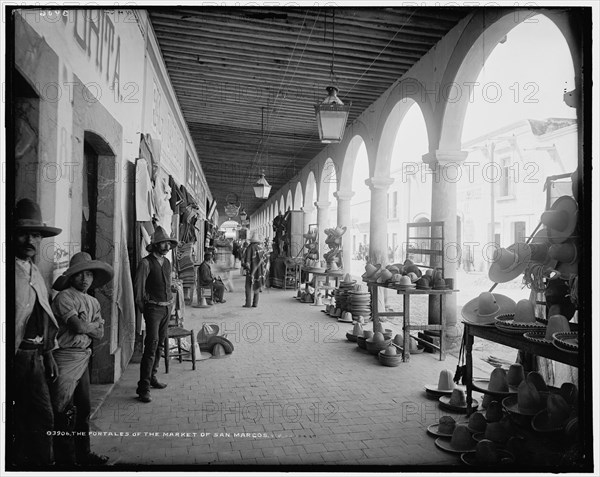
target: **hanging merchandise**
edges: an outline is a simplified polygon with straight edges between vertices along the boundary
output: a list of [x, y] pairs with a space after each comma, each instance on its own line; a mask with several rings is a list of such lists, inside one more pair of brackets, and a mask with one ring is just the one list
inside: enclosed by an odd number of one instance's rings
[[136, 185], [135, 189], [136, 205], [136, 220], [140, 222], [146, 222], [151, 221], [154, 214], [155, 213], [152, 198], [152, 184], [148, 170], [147, 160], [139, 157], [136, 162]]
[[156, 224], [161, 226], [170, 236], [171, 234], [172, 217], [173, 213], [170, 204], [170, 200], [172, 192], [169, 186], [167, 176], [163, 176], [158, 178], [153, 191], [154, 203], [156, 208], [155, 212]]

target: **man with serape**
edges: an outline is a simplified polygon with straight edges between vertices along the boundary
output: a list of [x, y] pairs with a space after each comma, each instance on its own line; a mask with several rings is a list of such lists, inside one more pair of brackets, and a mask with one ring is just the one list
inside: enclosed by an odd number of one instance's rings
[[90, 289], [94, 289], [112, 280], [113, 270], [111, 266], [103, 262], [95, 260], [86, 252], [78, 252], [71, 258], [69, 268], [53, 283], [53, 288], [60, 292], [53, 301], [52, 308], [60, 326], [57, 337], [59, 347], [53, 354], [59, 368], [59, 377], [50, 388], [55, 415], [56, 430], [61, 431], [55, 439], [54, 446], [57, 465], [104, 465], [109, 458], [90, 451], [89, 420], [91, 409], [89, 365], [91, 353], [92, 338], [101, 339], [104, 335], [104, 321], [101, 316], [100, 301], [86, 293]]
[[135, 281], [135, 301], [136, 307], [143, 315], [145, 323], [146, 335], [140, 369], [140, 379], [138, 383], [136, 392], [139, 396], [139, 400], [145, 403], [151, 402], [150, 387], [157, 389], [164, 389], [167, 385], [159, 382], [156, 376], [163, 351], [167, 332], [169, 318], [174, 300], [171, 288], [171, 265], [166, 256], [171, 249], [177, 246], [177, 241], [169, 236], [163, 228], [158, 226], [152, 236], [151, 243], [145, 248], [150, 254], [143, 258], [138, 265]]
[[52, 432], [54, 428], [54, 419], [49, 388], [49, 383], [57, 379], [59, 371], [52, 352], [57, 346], [56, 338], [58, 326], [49, 303], [47, 289], [43, 278], [34, 261], [42, 239], [58, 235], [62, 230], [58, 228], [46, 226], [42, 221], [39, 205], [30, 199], [22, 199], [17, 203], [14, 213], [14, 227], [13, 242], [15, 249], [15, 347], [12, 365], [13, 378], [12, 382], [14, 413], [13, 462], [22, 469], [54, 464]]
[[245, 293], [246, 302], [243, 307], [258, 307], [259, 295], [264, 285], [265, 277], [265, 269], [263, 253], [260, 245], [262, 241], [258, 234], [255, 230], [250, 237], [250, 244], [245, 251], [242, 261], [242, 267], [246, 270]]

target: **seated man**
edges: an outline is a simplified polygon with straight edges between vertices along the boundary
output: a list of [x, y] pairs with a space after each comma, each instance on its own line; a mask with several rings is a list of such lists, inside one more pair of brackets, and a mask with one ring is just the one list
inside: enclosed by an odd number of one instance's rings
[[223, 298], [225, 288], [223, 282], [214, 278], [212, 274], [210, 263], [213, 258], [212, 254], [206, 253], [204, 257], [204, 260], [199, 267], [197, 279], [198, 286], [212, 286], [214, 301], [216, 303], [223, 303], [227, 302]]

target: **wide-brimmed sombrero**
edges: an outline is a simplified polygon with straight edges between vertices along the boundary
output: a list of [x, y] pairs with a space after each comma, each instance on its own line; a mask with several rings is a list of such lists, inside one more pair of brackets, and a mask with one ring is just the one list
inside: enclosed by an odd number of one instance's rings
[[91, 289], [99, 287], [109, 282], [113, 277], [113, 268], [109, 265], [101, 261], [93, 260], [89, 254], [85, 252], [78, 252], [71, 258], [69, 268], [60, 276], [55, 281], [52, 288], [58, 291], [64, 290], [70, 286], [69, 279], [73, 276], [84, 271], [92, 271], [94, 274], [94, 279], [90, 288]]
[[519, 242], [513, 244], [506, 248], [502, 248], [495, 251], [494, 257], [494, 261], [490, 267], [488, 275], [491, 281], [495, 283], [504, 283], [512, 280], [523, 273], [529, 262], [531, 257], [531, 250], [528, 244]]
[[177, 246], [178, 242], [167, 234], [165, 230], [159, 225], [155, 230], [153, 234], [152, 233], [151, 243], [146, 246], [146, 251], [152, 252], [153, 248], [153, 245], [164, 242], [169, 242], [171, 245], [171, 249]]
[[550, 209], [545, 211], [542, 215], [540, 220], [546, 227], [550, 243], [562, 243], [573, 234], [577, 226], [578, 212], [578, 208], [577, 203], [573, 197], [564, 195], [555, 200]]
[[14, 213], [14, 225], [16, 232], [37, 232], [44, 238], [55, 236], [62, 232], [61, 228], [47, 226], [42, 220], [41, 211], [39, 205], [31, 199], [21, 199], [16, 205]]
[[475, 325], [494, 325], [496, 317], [503, 314], [514, 313], [517, 305], [513, 299], [504, 295], [497, 293], [483, 292], [478, 297], [471, 300], [464, 305], [461, 311], [462, 317], [467, 323]]

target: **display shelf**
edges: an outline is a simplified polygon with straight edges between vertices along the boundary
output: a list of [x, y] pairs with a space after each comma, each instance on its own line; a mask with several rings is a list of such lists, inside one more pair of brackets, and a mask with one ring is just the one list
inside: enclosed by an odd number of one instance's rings
[[473, 366], [472, 351], [474, 340], [474, 336], [522, 351], [528, 353], [546, 358], [575, 367], [579, 367], [579, 354], [568, 353], [559, 349], [552, 344], [546, 345], [529, 341], [521, 335], [509, 335], [501, 332], [492, 326], [485, 326], [473, 325], [464, 321], [464, 332], [466, 336], [466, 372], [465, 376], [467, 391], [467, 410], [472, 400], [472, 394], [473, 390], [478, 390], [473, 385], [473, 377], [472, 370]]
[[[367, 284], [371, 295], [371, 304], [373, 321], [378, 320], [379, 317], [389, 317], [397, 316], [403, 318], [403, 339], [404, 337], [402, 358], [403, 362], [410, 362], [410, 332], [414, 330], [440, 331], [440, 346], [417, 337], [413, 338], [422, 343], [439, 351], [439, 361], [445, 360], [446, 352], [444, 345], [444, 331], [446, 328], [446, 321], [444, 313], [444, 300], [445, 296], [460, 291], [451, 289], [439, 290], [432, 289], [428, 290], [412, 289], [399, 289], [393, 286], [364, 280]], [[410, 297], [413, 295], [439, 295], [440, 315], [441, 324], [415, 325], [410, 323]], [[391, 290], [395, 290], [398, 294], [403, 295], [403, 311], [399, 312], [379, 312], [378, 307], [378, 298], [379, 288], [386, 288]]]

